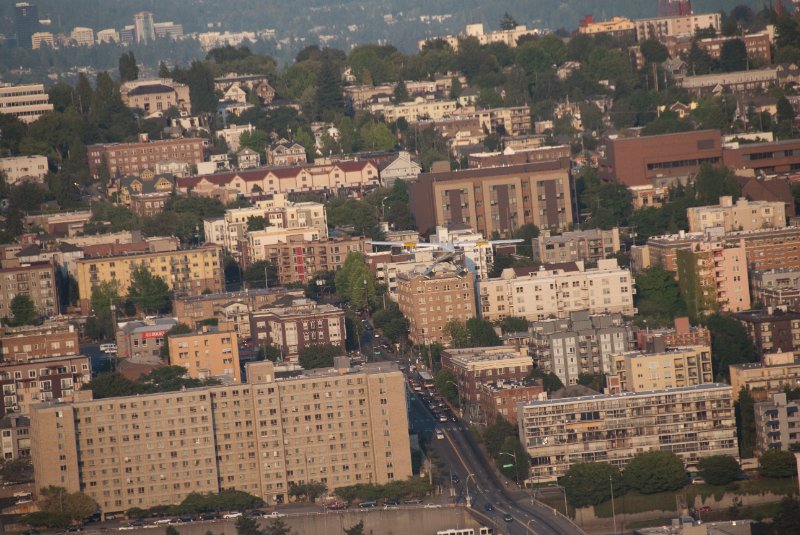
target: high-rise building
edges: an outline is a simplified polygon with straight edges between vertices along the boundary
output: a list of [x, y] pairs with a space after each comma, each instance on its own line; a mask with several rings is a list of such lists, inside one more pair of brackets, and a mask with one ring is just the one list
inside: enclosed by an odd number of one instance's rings
[[32, 35], [37, 32], [39, 27], [39, 23], [38, 6], [27, 2], [20, 2], [15, 5], [15, 26], [17, 46], [24, 48], [31, 49], [32, 45]]
[[681, 457], [686, 465], [695, 464], [703, 457], [722, 454], [734, 456], [738, 455], [736, 424], [730, 385], [712, 383], [693, 386], [636, 393], [587, 396], [528, 402], [520, 405], [517, 411], [522, 442], [532, 460], [531, 476], [539, 480], [553, 480], [564, 475], [574, 463], [604, 462], [623, 467], [638, 453], [653, 450], [670, 451]]
[[352, 369], [347, 358], [340, 358], [334, 368], [284, 372], [268, 361], [247, 364], [247, 383], [189, 389], [182, 391], [33, 406], [31, 421], [31, 446], [37, 489], [56, 484], [72, 492], [83, 491], [96, 500], [104, 513], [179, 503], [191, 492], [215, 493], [232, 487], [258, 496], [271, 504], [287, 502], [291, 486], [315, 481], [325, 484], [329, 490], [361, 483], [384, 484], [412, 476], [404, 375], [395, 365], [380, 362]]
[[139, 12], [134, 15], [134, 27], [136, 43], [145, 44], [155, 41], [156, 36], [153, 15], [151, 12]]

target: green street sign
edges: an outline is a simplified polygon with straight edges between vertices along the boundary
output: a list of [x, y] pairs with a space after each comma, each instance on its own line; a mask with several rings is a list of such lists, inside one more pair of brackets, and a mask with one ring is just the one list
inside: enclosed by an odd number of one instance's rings
[[514, 466], [513, 463], [511, 464], [506, 464], [501, 467], [505, 468], [510, 468]]

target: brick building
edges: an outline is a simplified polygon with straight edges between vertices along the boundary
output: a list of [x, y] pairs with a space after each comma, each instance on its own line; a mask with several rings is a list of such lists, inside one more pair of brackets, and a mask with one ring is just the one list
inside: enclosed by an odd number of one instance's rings
[[174, 318], [159, 318], [136, 320], [118, 324], [118, 328], [116, 333], [117, 357], [130, 359], [134, 362], [153, 364], [160, 364], [164, 362], [161, 356], [161, 348], [164, 344], [164, 335], [179, 322]]
[[59, 314], [58, 297], [54, 269], [50, 262], [38, 262], [0, 269], [0, 317], [6, 316], [13, 317], [10, 306], [14, 298], [18, 295], [26, 295], [31, 298], [40, 316], [51, 317]]
[[640, 328], [636, 332], [637, 347], [643, 351], [654, 352], [663, 351], [670, 348], [704, 345], [711, 345], [710, 331], [704, 327], [691, 325], [688, 317], [676, 317], [673, 322], [673, 328], [669, 329]]
[[3, 460], [7, 461], [30, 457], [31, 442], [30, 437], [30, 420], [27, 416], [23, 416], [18, 414], [8, 414], [0, 420], [0, 454]]
[[0, 417], [10, 413], [29, 414], [32, 405], [46, 401], [69, 400], [83, 385], [91, 380], [91, 362], [89, 357], [79, 355], [75, 356], [31, 360], [26, 362], [4, 363], [0, 365], [0, 384], [3, 394], [0, 400]]
[[366, 240], [362, 237], [330, 238], [312, 242], [305, 241], [295, 236], [290, 236], [285, 243], [278, 243], [265, 246], [265, 255], [267, 260], [277, 266], [279, 284], [284, 285], [295, 283], [306, 283], [318, 273], [328, 271], [336, 271], [341, 268], [349, 253], [353, 252], [364, 253]]
[[501, 416], [513, 425], [517, 425], [517, 406], [521, 403], [533, 400], [541, 400], [547, 397], [540, 380], [523, 379], [522, 381], [507, 381], [501, 380], [494, 382], [483, 382], [478, 384], [478, 393], [479, 401], [475, 416], [477, 423], [490, 426]]
[[787, 312], [777, 309], [742, 311], [733, 315], [746, 329], [759, 354], [790, 352], [800, 354], [800, 312]]
[[7, 327], [0, 329], [0, 355], [2, 362], [15, 362], [63, 356], [77, 356], [79, 349], [79, 341], [78, 332], [73, 325], [66, 322], [67, 321], [48, 321], [41, 325], [13, 327]]
[[168, 162], [173, 162], [192, 166], [204, 161], [204, 149], [206, 141], [202, 138], [187, 138], [160, 140], [150, 140], [146, 135], [142, 135], [138, 143], [118, 143], [90, 145], [87, 149], [87, 157], [90, 175], [95, 179], [99, 178], [100, 166], [106, 166], [109, 175], [113, 177], [132, 175], [136, 175], [145, 170], [155, 170], [157, 164]]
[[250, 332], [255, 346], [272, 346], [279, 349], [284, 360], [295, 361], [303, 348], [312, 346], [329, 344], [340, 347], [344, 351], [346, 336], [344, 310], [331, 305], [318, 303], [307, 298], [295, 298], [287, 296], [265, 307], [250, 312]]
[[[184, 323], [194, 329], [199, 321], [214, 318], [221, 318], [224, 314], [223, 310], [231, 304], [240, 303], [246, 306], [248, 312], [273, 303], [280, 298], [287, 296], [299, 298], [304, 296], [303, 290], [277, 287], [273, 288], [254, 288], [233, 292], [225, 292], [187, 296], [178, 296], [173, 301], [173, 315], [180, 323]], [[247, 336], [239, 331], [240, 338], [249, 338], [249, 318], [247, 318]]]
[[526, 224], [535, 224], [540, 228], [565, 229], [573, 223], [571, 184], [568, 159], [564, 158], [559, 160], [501, 167], [421, 174], [416, 182], [409, 185], [410, 205], [419, 229], [430, 229], [436, 226], [449, 226], [455, 224], [465, 224], [486, 236], [492, 236], [494, 232], [506, 235]]

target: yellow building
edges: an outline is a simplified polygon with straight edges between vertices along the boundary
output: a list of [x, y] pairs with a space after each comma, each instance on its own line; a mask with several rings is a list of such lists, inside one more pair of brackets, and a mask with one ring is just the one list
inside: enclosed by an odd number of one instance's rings
[[763, 363], [755, 363], [734, 364], [730, 366], [730, 380], [734, 396], [737, 400], [742, 387], [749, 391], [762, 390], [766, 393], [777, 393], [782, 391], [786, 388], [797, 388], [800, 384], [800, 363], [796, 362], [792, 352], [765, 354]]
[[137, 267], [145, 267], [152, 275], [161, 277], [176, 295], [200, 295], [205, 291], [222, 292], [224, 283], [223, 276], [221, 247], [214, 245], [207, 245], [197, 248], [172, 251], [146, 252], [123, 255], [80, 259], [76, 261], [77, 278], [81, 310], [84, 315], [90, 312], [92, 289], [101, 283], [116, 281], [121, 295], [127, 294], [131, 281], [131, 274]]
[[673, 349], [664, 352], [654, 353], [644, 353], [636, 351], [619, 354], [611, 356], [614, 371], [619, 377], [622, 390], [628, 392], [638, 392], [699, 385], [713, 382], [711, 351], [710, 346], [693, 346]]
[[227, 377], [237, 382], [241, 379], [237, 332], [230, 330], [219, 330], [215, 328], [206, 327], [199, 332], [180, 335], [172, 335], [168, 337], [169, 353], [169, 365], [185, 367], [190, 377], [201, 379], [216, 377]]
[[396, 366], [383, 362], [350, 369], [348, 358], [339, 358], [336, 368], [283, 372], [270, 361], [250, 363], [247, 367], [248, 383], [198, 388], [175, 392], [108, 398], [64, 404], [40, 404], [33, 407], [31, 419], [31, 446], [37, 490], [50, 485], [65, 487], [69, 492], [83, 491], [97, 501], [103, 513], [179, 503], [191, 492], [216, 492], [231, 488], [251, 493], [272, 504], [286, 502], [290, 486], [315, 481], [325, 483], [329, 490], [361, 483], [385, 484], [412, 476], [404, 375]]

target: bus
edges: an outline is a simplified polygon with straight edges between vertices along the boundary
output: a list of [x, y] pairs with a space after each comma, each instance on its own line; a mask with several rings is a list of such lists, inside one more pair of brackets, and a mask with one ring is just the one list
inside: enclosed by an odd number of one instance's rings
[[423, 385], [425, 389], [430, 389], [434, 388], [434, 383], [433, 378], [431, 374], [425, 371], [419, 371], [419, 375]]

